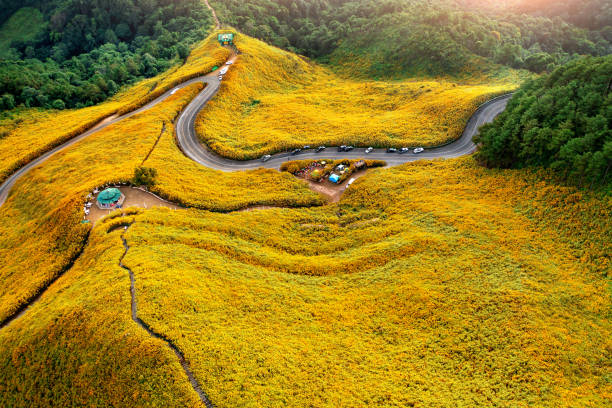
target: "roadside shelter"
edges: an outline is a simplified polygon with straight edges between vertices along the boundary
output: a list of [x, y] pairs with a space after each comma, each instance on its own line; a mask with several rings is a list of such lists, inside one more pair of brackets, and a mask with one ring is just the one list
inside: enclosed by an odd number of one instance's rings
[[125, 200], [125, 196], [116, 188], [108, 188], [98, 194], [96, 201], [97, 206], [101, 209], [113, 209], [117, 208], [122, 205]]

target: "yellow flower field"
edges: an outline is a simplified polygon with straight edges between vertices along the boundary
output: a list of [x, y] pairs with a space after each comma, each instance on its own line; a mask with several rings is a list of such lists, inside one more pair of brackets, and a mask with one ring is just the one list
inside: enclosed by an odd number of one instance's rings
[[270, 170], [260, 170], [249, 172], [225, 173], [208, 169], [198, 165], [183, 155], [174, 142], [172, 122], [182, 108], [203, 88], [199, 83], [182, 90], [147, 112], [131, 117], [87, 138], [69, 149], [53, 157], [39, 168], [32, 171], [16, 184], [5, 205], [0, 208], [0, 259], [12, 259], [0, 265], [0, 321], [7, 317], [61, 271], [64, 267], [80, 250], [88, 227], [80, 224], [85, 196], [96, 187], [112, 182], [125, 182], [131, 180], [135, 168], [152, 152], [144, 165], [158, 169], [158, 182], [155, 191], [185, 205], [220, 211], [225, 211], [255, 205], [276, 204], [286, 206], [320, 205], [324, 199], [308, 189], [306, 185], [289, 175]]
[[144, 80], [120, 93], [107, 102], [95, 106], [77, 110], [49, 111], [38, 109], [27, 109], [19, 112], [11, 118], [7, 118], [0, 123], [0, 183], [17, 169], [43, 153], [90, 128], [103, 119], [114, 114], [122, 114], [133, 110], [156, 98], [174, 86], [186, 80], [210, 72], [213, 66], [222, 64], [229, 57], [230, 51], [218, 45], [215, 32], [194, 49], [184, 65], [175, 67], [156, 77]]
[[518, 84], [514, 78], [499, 80], [482, 79], [480, 84], [454, 82], [450, 79], [430, 79], [387, 82], [379, 81], [355, 81], [339, 77], [322, 67], [248, 37], [240, 35], [236, 45], [243, 53], [228, 73], [219, 95], [198, 117], [197, 130], [203, 141], [221, 155], [238, 159], [252, 159], [271, 153], [309, 145], [346, 145], [383, 147], [390, 146], [435, 146], [450, 142], [458, 138], [469, 118], [480, 104], [494, 96], [512, 91]]
[[[175, 355], [159, 340], [153, 339], [130, 320], [130, 298], [128, 273], [117, 264], [124, 251], [119, 230], [107, 235], [105, 225], [93, 231], [86, 249], [69, 273], [58, 280], [35, 306], [27, 311], [27, 319], [19, 319], [0, 332], [0, 346], [4, 358], [0, 363], [0, 394], [4, 406], [18, 407], [71, 406], [165, 406], [170, 399], [173, 407], [190, 408], [199, 407], [200, 401], [186, 379]], [[21, 371], [25, 366], [32, 372]]]
[[[110, 224], [133, 223], [125, 236], [131, 248], [123, 262], [135, 272], [139, 316], [156, 331], [171, 339], [185, 354], [199, 382], [217, 407], [318, 406], [322, 407], [399, 406], [535, 406], [558, 407], [604, 406], [611, 390], [606, 381], [612, 327], [607, 317], [610, 306], [605, 274], [609, 269], [611, 199], [555, 185], [543, 175], [523, 171], [491, 171], [479, 168], [471, 158], [418, 163], [377, 170], [358, 180], [338, 205], [309, 209], [277, 209], [221, 215], [197, 210], [152, 210], [97, 225], [83, 259], [10, 330], [0, 333], [0, 366], [12, 368], [0, 371], [1, 397], [17, 406], [25, 406], [19, 387], [41, 387], [36, 378], [44, 377], [55, 395], [65, 395], [75, 381], [78, 391], [90, 391], [100, 402], [87, 405], [104, 406], [134, 392], [140, 406], [164, 396], [183, 406], [191, 395], [169, 349], [143, 336], [139, 328], [129, 322], [129, 280], [126, 272], [116, 268], [122, 250], [117, 231], [107, 234]], [[61, 340], [58, 346], [48, 339], [67, 339], [83, 331], [68, 319], [81, 320], [92, 343]], [[120, 380], [96, 363], [115, 356]], [[109, 396], [97, 388], [107, 377], [114, 387]], [[48, 360], [48, 349], [61, 372], [39, 363]], [[114, 322], [112, 329], [94, 330], [108, 321]], [[152, 356], [169, 363], [157, 365]]]
[[[0, 212], [0, 321], [4, 320], [65, 270], [26, 313], [0, 331], [0, 401], [11, 407], [54, 406], [154, 406], [202, 407], [173, 351], [162, 341], [150, 337], [130, 316], [130, 279], [121, 261], [134, 272], [138, 316], [156, 332], [173, 342], [184, 354], [199, 383], [217, 407], [454, 407], [458, 406], [549, 407], [600, 407], [609, 404], [612, 340], [609, 291], [612, 197], [559, 185], [545, 171], [484, 169], [471, 158], [416, 162], [396, 167], [373, 169], [354, 183], [338, 204], [323, 206], [324, 200], [294, 176], [270, 170], [225, 173], [205, 168], [184, 157], [176, 145], [172, 121], [204, 86], [198, 83], [181, 90], [151, 110], [109, 127], [58, 154], [19, 180]], [[216, 150], [233, 157], [247, 157], [306, 143], [408, 143], [410, 137], [438, 144], [459, 129], [481, 100], [514, 87], [511, 81], [480, 85], [439, 80], [359, 83], [340, 78], [302, 58], [239, 35], [242, 54], [216, 97], [199, 118], [198, 130]], [[209, 38], [184, 66], [135, 87], [103, 106], [58, 114], [28, 111], [0, 142], [0, 180], [19, 162], [78, 131], [81, 121], [132, 108], [184, 78], [205, 72], [229, 53]], [[93, 226], [82, 223], [82, 206], [89, 191], [106, 183], [130, 180], [137, 165], [158, 170], [154, 192], [192, 209], [121, 210]], [[254, 205], [301, 207], [234, 212]], [[130, 248], [124, 258], [123, 234]]]

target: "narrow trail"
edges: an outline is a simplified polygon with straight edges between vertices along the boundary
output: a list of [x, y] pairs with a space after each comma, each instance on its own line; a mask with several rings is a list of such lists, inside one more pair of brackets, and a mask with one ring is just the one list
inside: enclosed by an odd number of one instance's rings
[[215, 10], [214, 9], [211, 5], [210, 5], [208, 0], [204, 0], [204, 2], [211, 12], [215, 22], [215, 29], [219, 30], [220, 28], [221, 30], [221, 25]]
[[154, 143], [154, 144], [146, 156], [141, 163], [141, 166], [148, 160], [150, 156], [153, 152], [157, 146], [166, 129], [166, 122], [164, 121], [159, 135]]
[[164, 336], [156, 332], [146, 323], [138, 317], [136, 292], [135, 285], [135, 276], [132, 270], [122, 263], [130, 248], [124, 235], [132, 224], [124, 227], [124, 232], [121, 237], [125, 250], [119, 261], [119, 266], [129, 272], [130, 281], [131, 305], [131, 317], [134, 322], [148, 333], [152, 337], [164, 341], [167, 345], [176, 355], [181, 365], [193, 388], [207, 408], [213, 408], [215, 407], [205, 392], [201, 387], [190, 368], [190, 367], [183, 354], [173, 342]]

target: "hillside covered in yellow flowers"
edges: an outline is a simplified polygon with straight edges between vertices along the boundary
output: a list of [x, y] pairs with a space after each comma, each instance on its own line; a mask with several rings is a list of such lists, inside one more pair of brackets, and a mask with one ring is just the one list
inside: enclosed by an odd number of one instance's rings
[[[609, 368], [605, 358], [610, 346], [609, 298], [604, 274], [608, 269], [610, 199], [586, 195], [547, 181], [546, 175], [520, 171], [490, 171], [479, 168], [470, 158], [381, 169], [363, 177], [338, 205], [302, 210], [274, 209], [232, 214], [219, 214], [198, 210], [150, 210], [105, 221], [95, 227], [85, 251], [75, 265], [21, 318], [0, 332], [1, 397], [17, 406], [79, 402], [98, 406], [125, 405], [135, 396], [139, 406], [171, 400], [178, 406], [196, 406], [197, 398], [187, 384], [173, 354], [161, 341], [150, 338], [130, 320], [129, 277], [118, 264], [123, 254], [122, 233], [130, 248], [123, 262], [135, 273], [140, 318], [179, 346], [212, 401], [219, 407], [250, 406], [393, 406], [520, 405], [526, 402], [550, 407], [604, 406], [610, 388], [603, 380]], [[47, 390], [24, 400], [24, 390]], [[125, 233], [112, 225], [131, 225]]]
[[[53, 157], [21, 178], [0, 210], [0, 322], [14, 315], [38, 294], [42, 295], [24, 313], [0, 328], [0, 405], [15, 407], [78, 406], [159, 406], [204, 407], [169, 342], [178, 348], [198, 383], [215, 407], [468, 407], [487, 406], [598, 407], [610, 404], [611, 340], [609, 281], [612, 200], [609, 195], [560, 185], [547, 171], [484, 169], [471, 157], [420, 162], [370, 170], [346, 191], [339, 203], [330, 204], [293, 175], [265, 169], [227, 173], [206, 168], [186, 158], [177, 146], [173, 121], [204, 85], [194, 84], [181, 89], [151, 109], [103, 129]], [[462, 83], [446, 78], [393, 81], [351, 81], [307, 60], [240, 34], [237, 38], [239, 56], [214, 100], [199, 115], [197, 129], [204, 142], [225, 157], [246, 158], [308, 144], [437, 145], [456, 138], [480, 102], [516, 87], [515, 79]], [[0, 140], [0, 180], [33, 157], [110, 114], [128, 112], [187, 79], [207, 72], [227, 59], [230, 51], [217, 45], [213, 33], [184, 64], [154, 79], [139, 83], [103, 105], [62, 113], [26, 110], [1, 124], [8, 134]], [[154, 193], [182, 205], [183, 209], [123, 209], [93, 225], [82, 224], [84, 199], [94, 188], [111, 183], [129, 182], [139, 165], [157, 170]], [[159, 337], [152, 336], [133, 318], [135, 304], [138, 319]]]
[[196, 129], [204, 142], [217, 153], [235, 159], [251, 159], [308, 145], [380, 147], [422, 146], [431, 147], [445, 144], [458, 138], [469, 118], [480, 104], [494, 96], [514, 91], [522, 75], [516, 72], [498, 79], [482, 75], [461, 82], [446, 77], [395, 81], [350, 80], [304, 58], [273, 47], [247, 36], [238, 36], [236, 43], [242, 54], [228, 74], [228, 81], [223, 84], [223, 95], [209, 104], [200, 114]]

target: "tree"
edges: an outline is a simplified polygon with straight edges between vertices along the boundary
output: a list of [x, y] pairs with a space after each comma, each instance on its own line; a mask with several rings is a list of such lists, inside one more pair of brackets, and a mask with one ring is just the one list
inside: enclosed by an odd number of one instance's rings
[[134, 185], [139, 186], [145, 186], [149, 188], [155, 185], [157, 173], [157, 169], [140, 166], [136, 168], [134, 172], [134, 176], [132, 181]]
[[53, 101], [51, 105], [53, 109], [61, 110], [65, 109], [65, 105], [64, 101], [60, 99], [57, 99]]
[[4, 94], [0, 99], [0, 110], [10, 110], [14, 108], [15, 108], [15, 101], [13, 95], [9, 94]]

